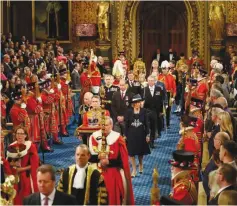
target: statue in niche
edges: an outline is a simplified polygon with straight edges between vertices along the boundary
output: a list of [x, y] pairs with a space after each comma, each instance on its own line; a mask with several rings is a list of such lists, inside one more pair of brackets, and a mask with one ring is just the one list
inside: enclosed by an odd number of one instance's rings
[[103, 41], [104, 40], [106, 41], [110, 41], [109, 34], [109, 12], [110, 2], [108, 1], [101, 1], [98, 5], [98, 17], [97, 24], [98, 22], [99, 39]]
[[217, 2], [216, 3], [212, 3], [210, 4], [209, 17], [209, 23], [210, 29], [211, 39], [215, 41], [218, 40], [223, 40], [224, 38], [224, 34], [225, 28], [224, 30], [225, 24], [225, 11], [224, 4], [221, 4]]

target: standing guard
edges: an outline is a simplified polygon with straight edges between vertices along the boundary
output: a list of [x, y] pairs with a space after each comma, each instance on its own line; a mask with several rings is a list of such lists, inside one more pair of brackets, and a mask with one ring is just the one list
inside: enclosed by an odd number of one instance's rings
[[47, 152], [51, 152], [53, 151], [48, 144], [47, 138], [45, 130], [44, 119], [44, 114], [42, 104], [42, 100], [40, 91], [40, 87], [44, 87], [43, 86], [44, 83], [33, 82], [26, 85], [29, 91], [27, 97], [27, 104], [26, 109], [29, 115], [31, 127], [31, 131], [30, 135], [32, 142], [36, 143], [40, 143], [41, 142], [43, 148], [42, 149]]
[[46, 80], [45, 85], [45, 89], [43, 89], [42, 94], [41, 92], [43, 111], [44, 111], [44, 118], [45, 130], [47, 134], [51, 136], [52, 135], [54, 144], [62, 144], [58, 137], [58, 125], [56, 119], [56, 114], [55, 99], [54, 84], [54, 80], [53, 82], [54, 77], [52, 77], [52, 83], [51, 80]]
[[158, 80], [164, 83], [167, 93], [168, 108], [167, 106], [166, 111], [166, 124], [169, 129], [170, 123], [170, 117], [171, 107], [173, 102], [176, 95], [176, 85], [174, 77], [168, 72], [169, 70], [169, 62], [167, 61], [163, 61], [161, 65], [162, 71], [162, 75], [161, 73], [158, 77]]

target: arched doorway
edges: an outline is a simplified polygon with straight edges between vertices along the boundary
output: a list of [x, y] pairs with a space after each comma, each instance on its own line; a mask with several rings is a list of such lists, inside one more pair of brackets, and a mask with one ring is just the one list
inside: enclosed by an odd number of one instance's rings
[[164, 55], [168, 55], [169, 48], [172, 48], [178, 55], [183, 51], [186, 55], [187, 45], [187, 19], [186, 8], [184, 2], [144, 2], [140, 4], [139, 12], [141, 23], [140, 21], [141, 42], [140, 46], [141, 46], [140, 50], [143, 56], [144, 61], [146, 62], [147, 68], [151, 68], [150, 67], [152, 59], [158, 47]]

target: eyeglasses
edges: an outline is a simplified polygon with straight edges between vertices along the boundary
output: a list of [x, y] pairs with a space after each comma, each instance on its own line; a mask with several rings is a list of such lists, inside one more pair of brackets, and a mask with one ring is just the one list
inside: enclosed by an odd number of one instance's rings
[[24, 133], [16, 133], [16, 135], [27, 135]]

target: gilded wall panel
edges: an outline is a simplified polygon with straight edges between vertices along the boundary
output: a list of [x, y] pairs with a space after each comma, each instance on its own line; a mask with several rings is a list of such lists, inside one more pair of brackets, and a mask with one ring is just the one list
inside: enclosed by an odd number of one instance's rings
[[237, 23], [237, 1], [229, 1], [227, 2], [226, 3], [226, 11], [229, 11], [227, 12], [226, 13], [226, 23]]
[[85, 23], [97, 23], [97, 2], [93, 1], [72, 1], [72, 25], [73, 45], [73, 49], [76, 49], [81, 48], [79, 49], [88, 48], [95, 48], [95, 41], [86, 40], [88, 41], [80, 40], [79, 42], [79, 38], [75, 36], [75, 30], [76, 24]]

